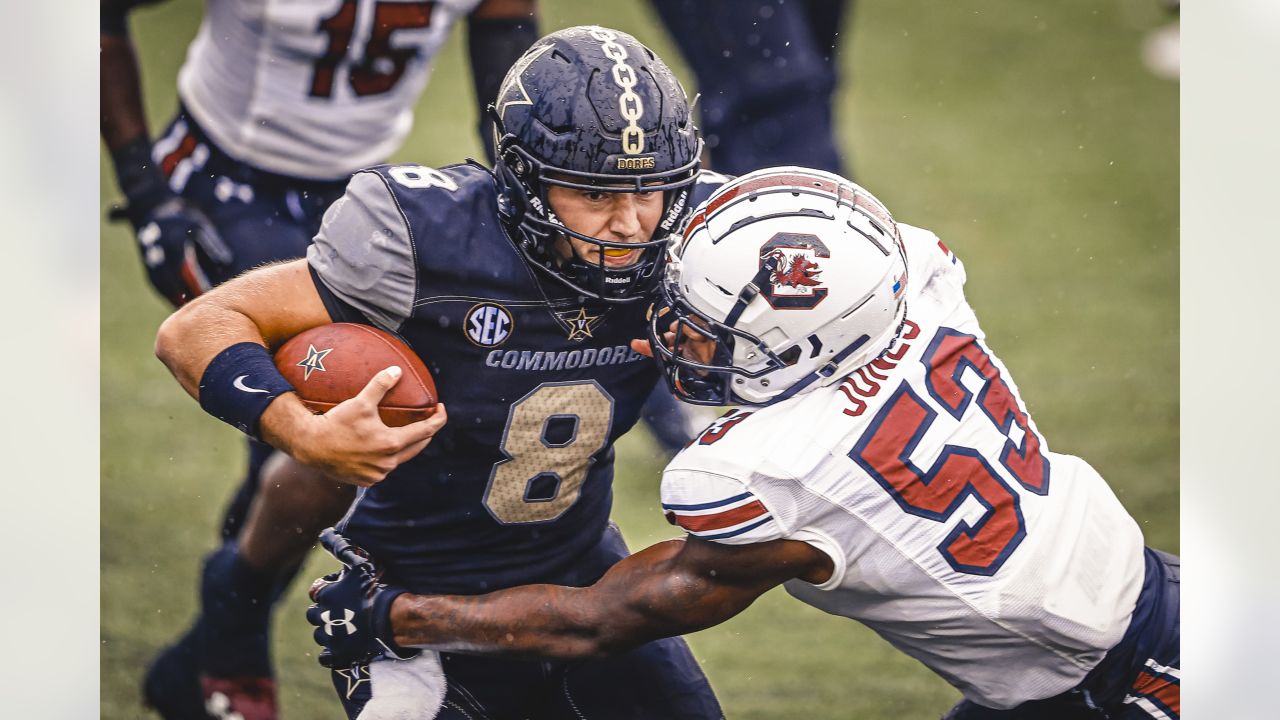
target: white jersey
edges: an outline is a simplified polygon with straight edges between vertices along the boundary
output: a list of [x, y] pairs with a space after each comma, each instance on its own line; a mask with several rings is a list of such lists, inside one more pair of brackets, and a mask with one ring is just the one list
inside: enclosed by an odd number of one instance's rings
[[902, 225], [909, 270], [906, 331], [885, 356], [841, 382], [772, 406], [727, 414], [671, 462], [663, 476], [662, 501], [669, 518], [697, 537], [721, 543], [746, 544], [785, 538], [807, 542], [831, 557], [835, 573], [820, 586], [793, 579], [785, 585], [793, 596], [824, 611], [862, 621], [902, 651], [918, 659], [975, 702], [996, 709], [1055, 695], [1074, 687], [1124, 635], [1143, 582], [1143, 540], [1139, 528], [1095, 470], [1078, 457], [1051, 453], [1030, 419], [1007, 370], [991, 352], [963, 293], [964, 267], [932, 233]]
[[242, 162], [275, 173], [313, 180], [338, 180], [361, 168], [382, 162], [400, 146], [412, 125], [413, 108], [427, 81], [432, 61], [458, 18], [469, 13], [481, 0], [207, 0], [204, 18], [178, 77], [179, 96], [195, 119], [223, 151]]

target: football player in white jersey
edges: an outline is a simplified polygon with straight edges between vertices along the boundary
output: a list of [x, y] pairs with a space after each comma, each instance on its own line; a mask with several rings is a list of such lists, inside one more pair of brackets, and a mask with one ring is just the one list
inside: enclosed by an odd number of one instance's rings
[[[263, 263], [303, 257], [327, 207], [343, 193], [352, 172], [383, 161], [404, 142], [436, 55], [457, 20], [466, 16], [473, 80], [482, 119], [507, 70], [537, 38], [534, 0], [223, 0], [206, 2], [202, 22], [178, 76], [179, 113], [153, 144], [147, 126], [126, 14], [134, 7], [158, 0], [101, 0], [101, 130], [128, 207], [114, 213], [131, 221], [151, 285], [176, 306], [209, 288]], [[275, 718], [276, 704], [269, 653], [269, 613], [319, 530], [337, 520], [354, 495], [354, 487], [328, 483], [265, 445], [251, 441], [248, 475], [226, 511], [220, 548], [206, 558], [201, 587], [201, 615], [184, 637], [153, 662], [145, 680], [145, 700], [166, 718], [228, 717], [236, 713], [248, 720]], [[492, 131], [480, 128], [486, 147], [492, 144]]]
[[[991, 351], [963, 292], [965, 267], [934, 234], [896, 222], [878, 199], [846, 179], [821, 171], [784, 167], [750, 173], [720, 188], [693, 216], [671, 266], [664, 310], [654, 313], [649, 341], [681, 399], [696, 403], [742, 406], [713, 424], [665, 469], [661, 502], [669, 520], [689, 533], [623, 559], [592, 587], [525, 586], [478, 597], [418, 596], [381, 582], [363, 566], [313, 583], [312, 624], [341, 615], [387, 636], [354, 638], [315, 632], [322, 645], [382, 642], [443, 649], [569, 657], [615, 652], [653, 638], [696, 631], [731, 618], [776, 584], [809, 605], [862, 622], [956, 687], [965, 698], [946, 715], [950, 720], [1060, 718], [1178, 718], [1179, 709], [1179, 559], [1144, 547], [1141, 530], [1097, 472], [1080, 458], [1051, 452], [1029, 415], [1009, 372]], [[373, 607], [389, 608], [385, 617], [370, 617]], [[326, 532], [326, 545], [342, 542]]]

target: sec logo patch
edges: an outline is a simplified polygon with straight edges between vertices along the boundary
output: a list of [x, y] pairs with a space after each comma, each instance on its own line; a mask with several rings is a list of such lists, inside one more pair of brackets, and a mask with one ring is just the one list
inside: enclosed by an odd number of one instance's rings
[[510, 335], [515, 324], [510, 313], [506, 308], [495, 303], [482, 303], [475, 306], [468, 311], [464, 325], [464, 330], [469, 340], [482, 347], [495, 347], [501, 345]]

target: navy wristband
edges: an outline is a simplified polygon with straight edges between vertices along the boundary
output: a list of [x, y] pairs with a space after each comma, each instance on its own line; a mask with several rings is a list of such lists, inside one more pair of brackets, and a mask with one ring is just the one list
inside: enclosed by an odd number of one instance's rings
[[199, 385], [199, 403], [206, 412], [259, 440], [259, 423], [261, 415], [275, 398], [295, 389], [279, 372], [272, 357], [264, 346], [251, 342], [243, 342], [228, 347], [213, 358], [205, 370]]
[[417, 648], [406, 648], [398, 645], [394, 640], [394, 632], [391, 622], [391, 607], [395, 599], [409, 591], [405, 588], [399, 587], [389, 587], [376, 594], [370, 611], [371, 621], [373, 625], [372, 631], [376, 640], [381, 644], [387, 654], [399, 660], [409, 659], [419, 654], [421, 650]]

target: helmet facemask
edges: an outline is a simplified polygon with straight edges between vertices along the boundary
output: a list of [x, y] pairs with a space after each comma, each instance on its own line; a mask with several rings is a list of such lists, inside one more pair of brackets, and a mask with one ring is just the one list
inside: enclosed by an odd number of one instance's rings
[[[542, 39], [513, 66], [491, 111], [497, 139], [497, 173], [504, 215], [519, 231], [518, 243], [529, 264], [582, 296], [613, 303], [647, 300], [660, 279], [671, 234], [680, 230], [690, 211], [689, 193], [698, 173], [701, 147], [682, 87], [664, 63], [630, 35], [605, 28], [592, 26], [563, 29]], [[569, 229], [556, 214], [548, 199], [551, 187], [609, 193], [663, 192], [661, 214], [652, 236], [640, 243], [612, 242]], [[573, 239], [600, 249], [593, 262], [571, 250], [567, 258], [557, 251], [557, 243]], [[639, 251], [636, 261], [624, 267], [610, 267], [605, 260], [605, 249]]]
[[[649, 314], [648, 339], [655, 358], [664, 369], [673, 394], [689, 404], [720, 406], [741, 403], [731, 389], [735, 378], [755, 379], [789, 366], [787, 359], [769, 349], [758, 337], [729, 326], [699, 311], [684, 298], [674, 283], [664, 282], [661, 286], [661, 310]], [[745, 348], [744, 355], [758, 354], [758, 367], [748, 369], [734, 363], [735, 348]], [[674, 333], [668, 341], [666, 333]]]
[[699, 207], [669, 265], [661, 296], [665, 307], [650, 317], [649, 341], [674, 393], [686, 402], [709, 405], [768, 405], [837, 381], [890, 349], [905, 326], [907, 274], [904, 249], [895, 223], [877, 199], [855, 184], [831, 174], [790, 167], [757, 171], [725, 185]]
[[[500, 139], [498, 175], [507, 193], [521, 208], [517, 223], [521, 233], [521, 249], [532, 266], [586, 297], [614, 303], [626, 303], [648, 298], [662, 276], [671, 236], [680, 228], [690, 211], [689, 194], [700, 167], [699, 159], [695, 159], [671, 172], [621, 176], [602, 173], [592, 173], [547, 166], [533, 157], [509, 134]], [[609, 241], [576, 231], [566, 226], [555, 213], [549, 198], [551, 187], [610, 193], [663, 192], [663, 201], [659, 221], [649, 240], [641, 242]], [[572, 237], [600, 249], [595, 263], [584, 259], [573, 248], [565, 258], [555, 248], [558, 240]], [[611, 267], [605, 264], [605, 249], [621, 249], [641, 252], [636, 261], [624, 267]]]

